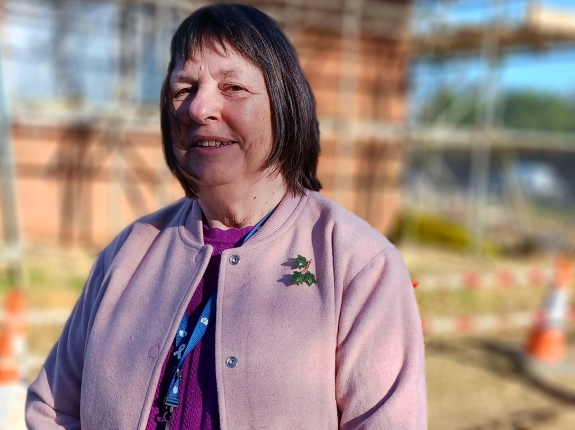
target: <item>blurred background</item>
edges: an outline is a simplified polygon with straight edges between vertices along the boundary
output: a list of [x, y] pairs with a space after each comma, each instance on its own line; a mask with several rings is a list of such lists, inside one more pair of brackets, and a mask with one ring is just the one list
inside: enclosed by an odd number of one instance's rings
[[[322, 142], [319, 173], [326, 194], [368, 221], [399, 246], [415, 283], [426, 341], [430, 429], [575, 429], [575, 358], [573, 313], [568, 300], [575, 235], [575, 7], [573, 0], [271, 0], [248, 2], [275, 17], [296, 46], [304, 69], [316, 95]], [[207, 2], [176, 0], [0, 0], [0, 275], [2, 301], [0, 353], [0, 429], [23, 429], [24, 386], [35, 378], [79, 294], [96, 253], [128, 223], [183, 196], [183, 192], [165, 166], [160, 143], [158, 97], [168, 60], [170, 37], [183, 18]]]

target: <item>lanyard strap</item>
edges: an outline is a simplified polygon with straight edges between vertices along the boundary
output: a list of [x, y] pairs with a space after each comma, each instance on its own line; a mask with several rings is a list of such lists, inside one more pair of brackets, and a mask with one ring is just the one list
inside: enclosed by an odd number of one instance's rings
[[242, 245], [246, 243], [261, 227], [273, 213], [275, 211], [275, 207], [269, 213], [262, 218], [246, 236], [242, 242]]
[[[185, 312], [178, 328], [174, 342], [174, 349], [173, 356], [177, 358], [178, 362], [168, 390], [168, 394], [165, 398], [164, 403], [166, 407], [166, 411], [163, 416], [166, 426], [166, 430], [169, 429], [169, 424], [173, 418], [173, 410], [179, 406], [179, 385], [182, 378], [182, 370], [186, 359], [189, 354], [197, 345], [205, 333], [211, 318], [215, 318], [217, 290], [210, 297], [203, 310], [191, 334], [188, 331], [188, 326], [189, 318]], [[252, 237], [274, 212], [275, 208], [262, 218], [246, 236], [242, 241], [242, 245], [246, 243], [248, 239]]]
[[205, 333], [211, 316], [215, 316], [216, 293], [213, 293], [209, 299], [200, 316], [200, 317], [190, 337], [187, 332], [188, 317], [185, 313], [183, 318], [179, 326], [175, 341], [175, 352], [172, 354], [178, 358], [178, 363], [176, 367], [175, 374], [169, 386], [168, 394], [165, 399], [164, 404], [168, 407], [173, 409], [179, 405], [179, 384], [181, 380], [181, 374], [186, 358], [199, 342]]

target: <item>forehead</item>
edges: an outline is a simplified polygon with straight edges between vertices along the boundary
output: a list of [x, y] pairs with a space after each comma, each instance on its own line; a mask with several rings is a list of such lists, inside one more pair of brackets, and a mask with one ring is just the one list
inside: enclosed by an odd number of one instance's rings
[[177, 59], [175, 66], [170, 78], [171, 81], [178, 80], [182, 78], [193, 78], [198, 76], [202, 71], [206, 71], [215, 78], [229, 78], [240, 77], [253, 78], [257, 77], [263, 79], [263, 74], [259, 68], [241, 54], [233, 45], [229, 44], [224, 45], [212, 40], [207, 40], [202, 45], [197, 48], [192, 50], [191, 54], [183, 61], [181, 57]]

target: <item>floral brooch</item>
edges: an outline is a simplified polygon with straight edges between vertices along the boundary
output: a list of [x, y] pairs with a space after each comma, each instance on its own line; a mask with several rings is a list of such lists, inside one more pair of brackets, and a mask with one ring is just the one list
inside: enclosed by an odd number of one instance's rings
[[308, 286], [310, 286], [317, 283], [315, 275], [309, 271], [309, 267], [312, 261], [313, 260], [307, 260], [304, 256], [298, 255], [295, 259], [295, 263], [296, 269], [300, 269], [294, 271], [291, 276], [292, 282], [296, 285], [300, 285], [305, 282]]

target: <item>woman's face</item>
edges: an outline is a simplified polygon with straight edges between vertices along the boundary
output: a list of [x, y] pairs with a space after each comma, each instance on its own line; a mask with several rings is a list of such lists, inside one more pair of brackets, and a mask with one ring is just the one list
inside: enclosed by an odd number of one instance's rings
[[185, 141], [173, 144], [176, 158], [185, 176], [197, 186], [199, 193], [210, 187], [233, 183], [239, 186], [245, 186], [262, 179], [264, 163], [272, 148], [273, 142], [270, 101], [262, 72], [240, 55], [236, 49], [227, 44], [227, 52], [217, 43], [205, 43], [203, 47], [184, 64], [177, 64], [170, 77], [170, 88], [175, 110], [179, 119], [184, 125]]

